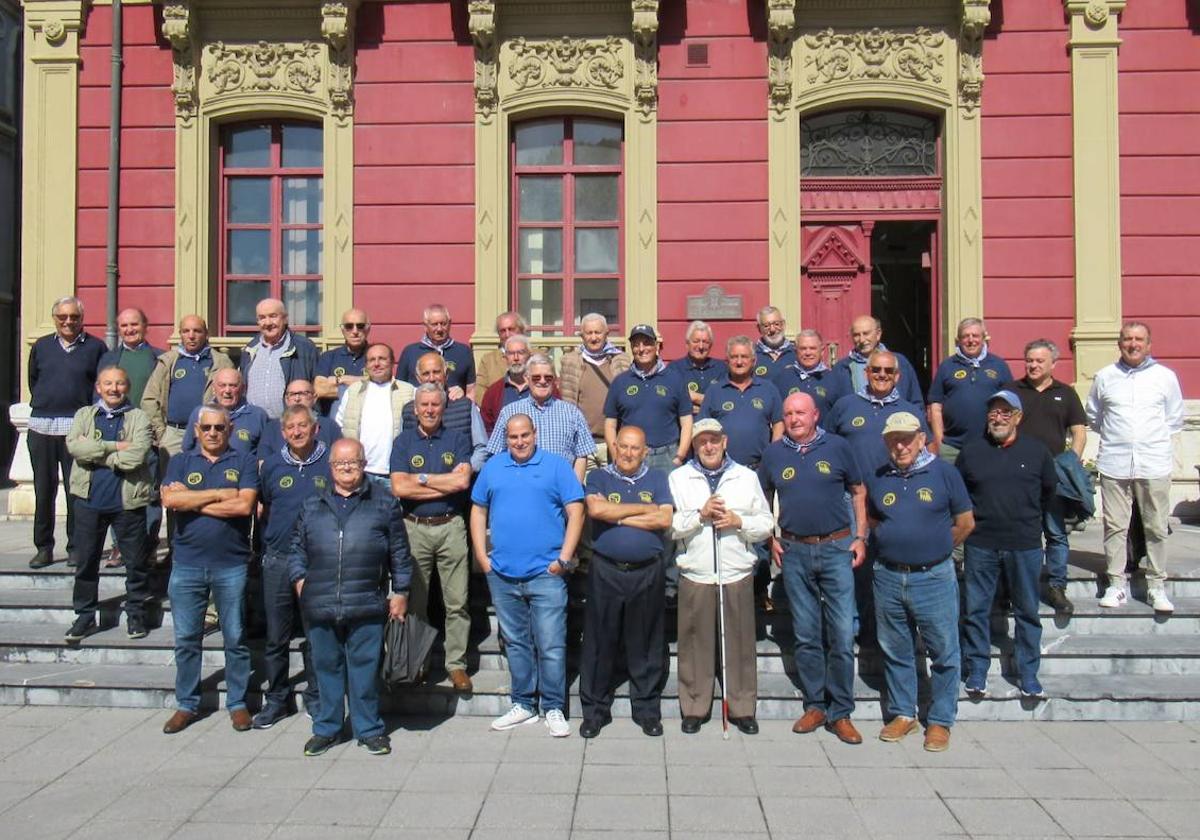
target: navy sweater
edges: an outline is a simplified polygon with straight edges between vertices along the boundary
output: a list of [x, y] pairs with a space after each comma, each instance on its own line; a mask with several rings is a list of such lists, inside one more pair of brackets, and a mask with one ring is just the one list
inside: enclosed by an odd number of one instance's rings
[[1040, 548], [1042, 533], [1042, 512], [1057, 488], [1057, 474], [1049, 453], [1040, 440], [1018, 433], [1017, 440], [1007, 447], [996, 446], [988, 437], [967, 441], [956, 461], [956, 466], [962, 475], [973, 503], [976, 525], [966, 542], [981, 548], [1018, 550]]
[[69, 354], [64, 350], [55, 333], [42, 337], [34, 343], [29, 358], [28, 381], [31, 397], [32, 417], [73, 417], [77, 410], [93, 402], [98, 368], [101, 358], [107, 353], [107, 346], [99, 339], [84, 333], [83, 338]]

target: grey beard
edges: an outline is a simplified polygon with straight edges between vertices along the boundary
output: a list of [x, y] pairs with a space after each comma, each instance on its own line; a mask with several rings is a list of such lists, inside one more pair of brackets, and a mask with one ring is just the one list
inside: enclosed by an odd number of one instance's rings
[[515, 378], [522, 377], [526, 374], [526, 364], [518, 364], [516, 365], [511, 365], [508, 370], [508, 375]]
[[774, 349], [782, 345], [786, 340], [786, 334], [782, 332], [781, 333], [773, 337], [762, 336], [761, 339], [764, 344]]

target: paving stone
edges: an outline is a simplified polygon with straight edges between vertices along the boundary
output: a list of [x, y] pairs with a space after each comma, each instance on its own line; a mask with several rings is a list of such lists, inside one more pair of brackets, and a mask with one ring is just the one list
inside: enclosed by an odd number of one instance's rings
[[473, 828], [484, 799], [484, 791], [471, 791], [461, 790], [454, 793], [402, 792], [398, 794], [381, 822], [382, 825], [403, 828], [441, 829], [446, 828]]
[[1079, 769], [1061, 769], [1053, 770], [1026, 768], [1013, 770], [1013, 777], [1029, 796], [1041, 799], [1110, 799], [1114, 796], [1113, 788], [1099, 776], [1089, 770]]
[[43, 787], [43, 783], [35, 782], [6, 782], [0, 782], [0, 813], [33, 794]]
[[[228, 823], [261, 823], [274, 825], [282, 822], [308, 791], [304, 789], [271, 788], [266, 794], [263, 789], [243, 787], [228, 787], [217, 792], [192, 815], [191, 822]], [[227, 836], [235, 836], [224, 828], [219, 831]]]
[[868, 830], [850, 799], [839, 798], [803, 799], [788, 797], [761, 797], [761, 803], [772, 837], [791, 836], [845, 837], [860, 838], [867, 836]]
[[758, 798], [753, 796], [733, 796], [709, 794], [701, 796], [683, 796], [673, 795], [669, 796], [670, 824], [673, 833], [682, 832], [688, 834], [701, 831], [730, 832], [765, 832], [767, 828]]
[[394, 797], [393, 792], [373, 790], [367, 791], [318, 789], [308, 791], [288, 816], [285, 822], [292, 824], [332, 826], [364, 826], [373, 828], [379, 824], [391, 805]]
[[546, 763], [523, 763], [506, 761], [498, 766], [492, 784], [494, 789], [508, 793], [574, 794], [580, 787], [580, 768]]
[[335, 789], [395, 791], [402, 789], [414, 768], [404, 762], [392, 762], [383, 767], [376, 763], [345, 760], [323, 762], [329, 767], [314, 785], [315, 789]]
[[854, 806], [863, 822], [872, 835], [896, 832], [900, 826], [919, 826], [926, 835], [938, 835], [962, 833], [963, 829], [942, 801], [937, 799], [854, 799]]
[[[274, 832], [276, 826], [266, 823], [225, 823], [220, 826], [221, 836], [243, 840], [263, 840]], [[175, 834], [171, 835], [171, 840], [213, 840], [214, 834], [213, 824], [199, 823], [189, 823], [181, 826]]]
[[569, 829], [552, 830], [538, 829], [487, 828], [478, 828], [471, 832], [471, 840], [568, 840], [573, 836]]
[[328, 769], [322, 761], [304, 757], [290, 758], [260, 758], [250, 761], [230, 783], [234, 786], [256, 789], [273, 789], [278, 788], [307, 789], [312, 787]]
[[367, 840], [372, 837], [375, 829], [371, 827], [356, 826], [310, 825], [281, 825], [270, 834], [270, 840]]
[[1164, 832], [1129, 802], [1086, 800], [1040, 800], [1042, 806], [1063, 829], [1073, 837], [1115, 836], [1128, 837], [1151, 837], [1164, 836]]
[[626, 765], [584, 764], [578, 790], [581, 795], [641, 795], [662, 796], [667, 793], [666, 769], [659, 765]]
[[696, 737], [668, 738], [665, 743], [666, 760], [669, 765], [741, 766], [748, 763], [744, 745], [750, 738], [738, 739], [732, 738], [728, 741]]
[[[821, 742], [814, 739], [793, 735], [790, 740], [759, 740], [747, 739], [744, 748], [747, 760], [752, 766], [785, 767], [818, 767], [827, 768], [831, 766], [830, 760]], [[829, 748], [836, 750], [842, 744]]]
[[[431, 836], [428, 829], [410, 829], [387, 826], [385, 820], [385, 827], [377, 829], [371, 836], [372, 840], [430, 840]], [[467, 840], [471, 835], [470, 829], [455, 828], [437, 829], [436, 840]]]
[[164, 840], [172, 835], [180, 826], [183, 819], [166, 821], [158, 820], [119, 820], [109, 821], [96, 818], [86, 823], [70, 835], [70, 840], [110, 840], [115, 837], [132, 838], [139, 840]]
[[847, 796], [842, 780], [837, 770], [827, 767], [774, 767], [757, 765], [751, 768], [759, 797], [791, 796], [800, 798], [841, 797]]
[[[513, 733], [502, 756], [502, 760], [520, 762], [562, 764], [570, 762], [578, 763], [582, 761], [586, 743], [585, 739], [580, 738], [573, 731], [572, 736], [564, 738], [552, 738], [541, 725], [526, 727], [532, 732], [526, 733]], [[536, 735], [541, 737], [522, 737]]]
[[575, 802], [572, 794], [510, 794], [493, 790], [487, 797], [476, 823], [477, 828], [520, 830], [570, 831]]
[[1195, 799], [1187, 801], [1136, 802], [1136, 807], [1169, 835], [1180, 840], [1195, 840], [1200, 837], [1200, 819]]
[[459, 790], [475, 790], [486, 791], [491, 784], [497, 768], [495, 763], [464, 762], [458, 763], [433, 763], [422, 761], [412, 766], [403, 787], [407, 792], [430, 792], [434, 793], [451, 792]]
[[131, 819], [179, 823], [185, 821], [199, 808], [215, 795], [217, 787], [176, 787], [172, 788], [135, 786], [129, 789], [98, 814], [97, 819], [105, 821], [123, 821]]
[[221, 787], [228, 783], [249, 764], [251, 756], [222, 756], [196, 755], [185, 750], [166, 759], [149, 773], [140, 779], [139, 783], [151, 788], [184, 786]]
[[915, 769], [856, 767], [841, 767], [837, 772], [848, 795], [854, 798], [926, 798], [934, 797], [934, 789], [920, 771]]
[[666, 796], [645, 795], [641, 796], [586, 794], [582, 793], [577, 797], [572, 829], [601, 830], [620, 832], [627, 830], [668, 830], [668, 801]]
[[924, 768], [924, 775], [937, 793], [944, 798], [1024, 798], [1028, 795], [1010, 774], [1001, 769], [959, 768]]
[[586, 743], [584, 762], [589, 765], [602, 764], [650, 764], [658, 766], [665, 762], [663, 739], [646, 739], [642, 741], [608, 740], [597, 738]]
[[946, 803], [961, 826], [973, 835], [982, 833], [1001, 834], [1006, 831], [1017, 831], [1023, 834], [1042, 836], [1064, 835], [1063, 831], [1036, 801], [1026, 800], [961, 798], [951, 800]]
[[673, 795], [705, 795], [715, 793], [727, 796], [753, 796], [757, 794], [754, 779], [749, 767], [727, 766], [716, 764], [708, 766], [674, 765], [669, 764], [667, 770], [668, 791]]

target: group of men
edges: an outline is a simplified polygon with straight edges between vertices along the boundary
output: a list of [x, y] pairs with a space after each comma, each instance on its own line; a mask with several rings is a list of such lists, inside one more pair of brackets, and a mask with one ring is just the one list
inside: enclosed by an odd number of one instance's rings
[[[1150, 601], [1157, 611], [1172, 610], [1163, 585], [1171, 439], [1182, 429], [1182, 401], [1174, 374], [1149, 356], [1150, 328], [1132, 321], [1121, 329], [1119, 361], [1096, 374], [1086, 412], [1072, 388], [1052, 377], [1059, 350], [1041, 338], [1025, 347], [1025, 377], [1012, 381], [1006, 362], [989, 354], [984, 323], [972, 317], [959, 324], [955, 353], [937, 368], [926, 401], [909, 360], [883, 346], [879, 321], [867, 315], [853, 320], [851, 354], [830, 367], [821, 335], [802, 329], [792, 342], [777, 308], [758, 313], [758, 339], [735, 335], [715, 360], [711, 327], [694, 321], [685, 333], [686, 354], [667, 365], [653, 325], [631, 327], [627, 353], [613, 344], [604, 316], [587, 314], [579, 324], [580, 345], [555, 362], [531, 343], [519, 313], [503, 313], [495, 324], [503, 346], [480, 357], [452, 338], [451, 317], [443, 305], [424, 310], [425, 335], [399, 353], [370, 339], [367, 313], [352, 308], [342, 317], [343, 344], [323, 353], [290, 327], [283, 302], [264, 299], [256, 309], [259, 331], [234, 361], [208, 343], [207, 327], [197, 315], [180, 320], [178, 348], [163, 353], [145, 343], [146, 317], [136, 308], [120, 313], [121, 344], [111, 352], [82, 330], [83, 304], [67, 297], [52, 308], [57, 332], [35, 343], [28, 368], [33, 410], [29, 438], [37, 492], [35, 568], [53, 563], [54, 496], [60, 471], [68, 486], [68, 551], [76, 567], [74, 643], [96, 630], [100, 555], [110, 528], [126, 566], [128, 635], [146, 636], [150, 567], [165, 508], [179, 706], [163, 731], [183, 730], [199, 713], [201, 642], [209, 618], [223, 631], [228, 709], [235, 729], [268, 728], [291, 713], [288, 656], [297, 604], [307, 642], [305, 708], [315, 722], [306, 755], [324, 753], [341, 733], [347, 699], [353, 735], [373, 754], [389, 750], [374, 685], [386, 619], [428, 614], [430, 585], [436, 571], [445, 611], [445, 667], [454, 690], [469, 693], [467, 592], [471, 556], [487, 579], [512, 677], [512, 708], [491, 725], [501, 730], [543, 719], [552, 736], [566, 734], [566, 578], [583, 558], [588, 572], [580, 682], [581, 736], [595, 738], [610, 721], [615, 685], [627, 675], [634, 719], [647, 735], [662, 734], [661, 694], [665, 679], [664, 605], [677, 588], [679, 692], [683, 732], [694, 733], [710, 718], [718, 663], [731, 724], [756, 733], [755, 578], [779, 567], [791, 609], [797, 673], [806, 708], [794, 731], [828, 728], [847, 744], [862, 741], [853, 724], [854, 639], [877, 641], [884, 660], [887, 722], [879, 737], [895, 742], [917, 728], [917, 633], [932, 664], [926, 749], [947, 749], [962, 681], [970, 697], [986, 693], [991, 605], [1003, 574], [1016, 618], [1017, 666], [1021, 693], [1038, 698], [1040, 568], [1048, 568], [1050, 605], [1068, 615], [1073, 608], [1065, 593], [1070, 475], [1079, 473], [1087, 425], [1099, 431], [1108, 586], [1099, 605], [1118, 608], [1127, 598], [1125, 539], [1135, 501], [1145, 525]], [[243, 624], [247, 571], [253, 556], [261, 557], [268, 685], [256, 716], [246, 709], [250, 661]], [[963, 553], [966, 594], [961, 653], [956, 553]]]

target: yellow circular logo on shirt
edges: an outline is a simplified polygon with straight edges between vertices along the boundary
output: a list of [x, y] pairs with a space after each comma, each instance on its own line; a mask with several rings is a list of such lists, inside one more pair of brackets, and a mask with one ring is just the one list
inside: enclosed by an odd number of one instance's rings
[[611, 503], [615, 504], [619, 504], [623, 501], [619, 493], [614, 492], [607, 495], [607, 500]]
[[102, 430], [98, 428], [94, 430], [93, 435], [94, 440], [102, 440]]
[[629, 385], [626, 390], [626, 394], [629, 396], [635, 396], [638, 392], [640, 388], [636, 385]]
[[815, 386], [814, 390], [815, 390], [818, 395], [823, 398], [827, 395], [827, 391], [824, 387], [820, 386]]
[[963, 369], [960, 369], [954, 372], [954, 378], [961, 380], [967, 378], [967, 371]]
[[734, 410], [734, 403], [731, 401], [725, 401], [721, 407], [723, 411], [729, 412]]
[[851, 425], [856, 428], [862, 428], [865, 424], [865, 418], [862, 416], [857, 416], [851, 420]]
[[793, 467], [789, 466], [784, 469], [781, 473], [781, 479], [785, 481], [790, 481], [795, 477], [796, 471]]
[[294, 482], [293, 477], [289, 475], [284, 475], [279, 481], [279, 487], [283, 489], [287, 489], [293, 486]]
[[653, 500], [653, 496], [651, 492], [647, 491], [640, 491], [639, 494], [639, 498], [643, 503], [650, 504]]
[[249, 442], [250, 438], [249, 431], [244, 429], [239, 429], [237, 432], [238, 439], [244, 442]]
[[203, 475], [199, 472], [192, 472], [186, 476], [186, 483], [191, 486], [199, 485], [203, 480]]
[[410, 462], [411, 466], [419, 469], [425, 465], [425, 459], [420, 454], [411, 456]]
[[932, 503], [934, 495], [932, 489], [924, 487], [917, 489], [917, 495], [919, 500], [926, 503]]
[[239, 480], [240, 474], [239, 470], [235, 469], [227, 469], [224, 473], [225, 479], [231, 482], [236, 482]]
[[756, 367], [754, 373], [758, 376], [765, 376], [768, 371], [767, 367], [765, 365], [761, 365]]
[[892, 506], [896, 501], [896, 496], [893, 492], [888, 492], [883, 496], [881, 501], [884, 506]]
[[689, 391], [694, 393], [699, 391], [699, 383], [694, 381], [687, 383], [687, 387]]
[[668, 392], [665, 386], [659, 385], [655, 389], [657, 395], [661, 397], [666, 397]]
[[817, 470], [821, 473], [827, 475], [831, 473], [831, 465], [826, 461], [822, 460], [817, 462], [816, 465]]
[[312, 479], [313, 485], [319, 489], [324, 489], [327, 485], [326, 479], [322, 476], [317, 476]]
[[994, 370], [989, 369], [985, 371], [986, 376], [992, 379], [998, 379], [998, 373]]
[[344, 376], [346, 373], [346, 369], [340, 366], [333, 369], [332, 374], [336, 377]]
[[761, 410], [764, 408], [764, 401], [760, 398], [753, 398], [751, 402], [754, 409]]
[[801, 390], [800, 386], [796, 386], [789, 389], [788, 394], [789, 396], [800, 392]]
[[442, 454], [441, 459], [444, 465], [448, 466], [452, 466], [455, 461], [455, 457], [453, 453], [447, 452]]
[[183, 368], [176, 368], [173, 373], [173, 377], [178, 380], [187, 377], [187, 370]]
[[454, 372], [457, 368], [456, 362], [448, 360], [446, 362], [446, 367], [449, 372]]

